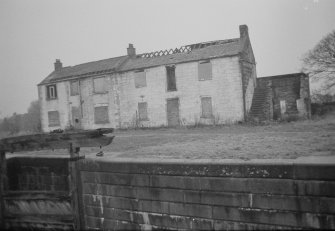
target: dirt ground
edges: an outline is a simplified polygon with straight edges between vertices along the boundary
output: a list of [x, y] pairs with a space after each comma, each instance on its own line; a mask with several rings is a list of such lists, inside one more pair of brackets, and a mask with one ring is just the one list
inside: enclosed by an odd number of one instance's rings
[[[197, 159], [291, 159], [306, 156], [335, 156], [335, 114], [327, 118], [315, 120], [310, 120], [285, 123], [274, 123], [262, 126], [242, 125], [234, 125], [218, 127], [188, 128], [145, 130], [136, 130], [118, 131], [114, 132], [115, 138], [112, 144], [102, 148], [106, 155], [112, 155], [118, 158], [130, 158]], [[99, 151], [99, 148], [82, 149], [82, 153], [94, 153]]]
[[[245, 160], [258, 159], [295, 159], [299, 157], [318, 156], [331, 156], [335, 157], [335, 113], [326, 118], [285, 123], [270, 123], [266, 125], [232, 125], [211, 127], [193, 128], [177, 128], [173, 129], [169, 128], [138, 130], [115, 131], [113, 135], [115, 136], [114, 140], [112, 144], [102, 148], [105, 155], [111, 158], [152, 159], [237, 159]], [[34, 152], [34, 155], [58, 155], [68, 155], [68, 150], [56, 150], [54, 151], [44, 151]], [[80, 152], [88, 157], [93, 157], [101, 150], [98, 148], [82, 148]]]

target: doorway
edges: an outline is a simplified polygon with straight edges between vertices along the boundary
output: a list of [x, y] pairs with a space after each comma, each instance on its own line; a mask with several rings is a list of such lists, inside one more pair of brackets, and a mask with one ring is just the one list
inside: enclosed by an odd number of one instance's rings
[[81, 115], [79, 107], [72, 107], [72, 126], [76, 129], [81, 129]]
[[175, 98], [171, 99], [167, 99], [167, 118], [168, 126], [171, 127], [179, 126], [179, 100], [178, 98]]

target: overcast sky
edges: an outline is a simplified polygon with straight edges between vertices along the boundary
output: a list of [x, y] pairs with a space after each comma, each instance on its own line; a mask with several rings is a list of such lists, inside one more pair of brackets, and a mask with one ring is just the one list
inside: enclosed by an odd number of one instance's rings
[[10, 115], [14, 112], [21, 113], [26, 112], [30, 102], [37, 99], [37, 84], [53, 70], [53, 64], [56, 58], [61, 60], [64, 67], [91, 61], [125, 55], [128, 43], [133, 43], [138, 53], [178, 47], [189, 44], [214, 40], [234, 38], [239, 37], [238, 25], [247, 24], [249, 28], [249, 33], [257, 64], [257, 71], [258, 77], [299, 72], [301, 67], [301, 56], [315, 46], [320, 39], [330, 32], [335, 29], [335, 1], [329, 0], [262, 0], [231, 1], [191, 0], [133, 0], [112, 1], [58, 0], [53, 1], [43, 0], [0, 0], [0, 117]]

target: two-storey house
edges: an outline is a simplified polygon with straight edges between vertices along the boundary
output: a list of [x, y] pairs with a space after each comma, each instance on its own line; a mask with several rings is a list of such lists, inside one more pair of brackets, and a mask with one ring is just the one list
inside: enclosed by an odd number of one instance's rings
[[61, 61], [56, 59], [54, 71], [38, 85], [39, 97], [41, 108], [42, 128], [45, 132], [59, 128], [63, 129], [71, 127], [82, 129], [92, 129], [104, 127], [124, 128], [135, 127], [150, 127], [204, 124], [222, 124], [242, 121], [246, 119], [251, 106], [253, 94], [256, 83], [256, 64], [249, 37], [247, 25], [241, 25], [239, 38], [198, 43], [185, 46], [178, 49], [173, 49], [141, 54], [137, 54], [131, 43], [127, 49], [127, 55], [63, 68]]

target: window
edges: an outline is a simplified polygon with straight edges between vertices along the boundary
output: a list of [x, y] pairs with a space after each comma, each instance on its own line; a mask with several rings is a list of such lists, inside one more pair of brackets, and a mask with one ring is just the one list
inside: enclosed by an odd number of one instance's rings
[[212, 101], [211, 97], [201, 97], [202, 116], [200, 117], [205, 118], [211, 118], [213, 117], [212, 112]]
[[48, 85], [50, 86], [46, 86], [47, 94], [47, 98], [48, 100], [52, 99], [56, 99], [57, 97], [57, 92], [56, 85]]
[[79, 81], [71, 81], [70, 84], [70, 95], [73, 96], [78, 95], [79, 93]]
[[93, 89], [94, 93], [100, 94], [108, 92], [107, 91], [107, 87], [108, 85], [105, 77], [100, 77], [98, 78], [94, 78], [93, 81]]
[[140, 119], [140, 121], [147, 120], [148, 120], [147, 109], [147, 102], [140, 102], [142, 103], [138, 103], [139, 121]]
[[167, 91], [174, 91], [178, 90], [176, 88], [176, 83], [175, 70], [175, 66], [166, 66], [167, 78]]
[[100, 124], [109, 123], [108, 108], [108, 106], [99, 106], [94, 108], [94, 112], [95, 124]]
[[58, 126], [60, 125], [59, 114], [59, 112], [57, 111], [49, 111], [48, 113], [48, 117], [49, 127]]
[[144, 87], [148, 86], [146, 84], [146, 76], [145, 71], [141, 70], [143, 71], [139, 71], [135, 72], [135, 87], [138, 88]]
[[211, 80], [212, 78], [212, 65], [210, 61], [203, 61], [205, 62], [200, 62], [198, 65], [198, 76], [199, 80]]

